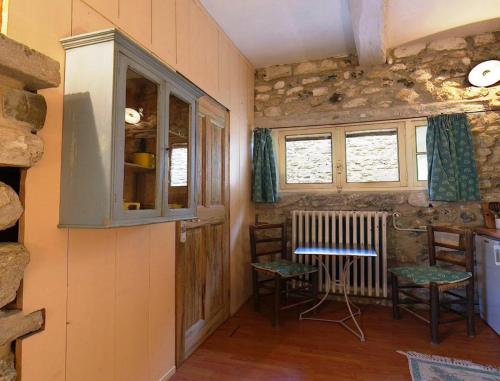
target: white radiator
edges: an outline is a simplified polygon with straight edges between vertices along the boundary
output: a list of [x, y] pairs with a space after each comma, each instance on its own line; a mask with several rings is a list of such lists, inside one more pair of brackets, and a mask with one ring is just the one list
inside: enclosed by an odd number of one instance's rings
[[[374, 248], [378, 255], [374, 258], [361, 258], [353, 263], [347, 277], [347, 288], [350, 295], [381, 297], [387, 297], [387, 246], [386, 231], [387, 212], [361, 211], [292, 211], [292, 254], [296, 247], [302, 245], [327, 243], [342, 243], [365, 244]], [[339, 281], [345, 258], [341, 256], [322, 256], [326, 266], [326, 270], [320, 266], [319, 281], [321, 291], [325, 291], [327, 286], [325, 271], [328, 271], [331, 277], [331, 292], [340, 292]], [[302, 263], [316, 264], [316, 258], [308, 256], [298, 256], [293, 253], [293, 260]]]

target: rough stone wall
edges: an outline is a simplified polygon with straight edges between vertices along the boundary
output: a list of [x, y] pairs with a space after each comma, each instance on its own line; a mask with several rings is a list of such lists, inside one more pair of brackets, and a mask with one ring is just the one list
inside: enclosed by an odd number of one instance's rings
[[[0, 34], [0, 49], [2, 53], [0, 60], [0, 175], [3, 167], [12, 167], [29, 168], [38, 162], [43, 154], [43, 140], [35, 133], [43, 127], [46, 114], [46, 105], [44, 97], [33, 92], [38, 89], [58, 86], [60, 81], [59, 72], [59, 63], [35, 51]], [[12, 381], [16, 380], [15, 357], [12, 351], [12, 343], [19, 337], [40, 329], [44, 322], [44, 311], [36, 311], [26, 315], [16, 305], [17, 292], [29, 261], [29, 253], [21, 242], [0, 242], [0, 381]], [[0, 181], [0, 230], [8, 229], [16, 224], [24, 212], [21, 200], [12, 187]]]
[[[488, 59], [500, 59], [500, 31], [464, 38], [453, 38], [404, 46], [389, 52], [388, 64], [365, 68], [356, 66], [356, 57], [335, 58], [264, 68], [256, 72], [255, 103], [256, 127], [280, 127], [362, 122], [372, 120], [421, 117], [441, 113], [500, 108], [500, 86], [485, 88], [471, 87], [465, 76], [475, 64]], [[277, 204], [256, 204], [256, 213], [261, 221], [278, 222], [290, 217], [291, 211], [296, 209], [311, 210], [380, 210], [401, 213], [400, 226], [415, 227], [428, 224], [450, 223], [471, 226], [483, 225], [483, 220], [479, 202], [453, 203], [433, 202], [430, 207], [426, 191], [343, 192], [295, 192], [281, 193]], [[500, 200], [500, 111], [468, 114], [472, 130], [478, 167], [482, 200], [487, 201]], [[395, 231], [389, 219], [388, 228], [389, 265], [424, 262], [427, 257], [426, 233]]]

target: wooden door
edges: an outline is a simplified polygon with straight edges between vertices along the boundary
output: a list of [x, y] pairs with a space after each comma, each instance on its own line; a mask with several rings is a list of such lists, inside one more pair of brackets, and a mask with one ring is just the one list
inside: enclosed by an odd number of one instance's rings
[[[200, 99], [196, 140], [197, 180], [197, 220], [177, 223], [176, 256], [176, 341], [177, 366], [181, 364], [217, 327], [229, 317], [229, 159], [229, 132], [227, 111], [207, 97]], [[185, 239], [183, 239], [183, 230], [185, 230]]]

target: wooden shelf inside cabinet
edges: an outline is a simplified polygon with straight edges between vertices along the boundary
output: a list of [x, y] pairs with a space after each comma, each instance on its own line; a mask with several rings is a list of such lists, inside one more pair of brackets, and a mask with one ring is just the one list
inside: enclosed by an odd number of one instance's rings
[[125, 162], [124, 164], [126, 169], [127, 168], [132, 170], [141, 171], [154, 171], [156, 168], [147, 167], [133, 163]]

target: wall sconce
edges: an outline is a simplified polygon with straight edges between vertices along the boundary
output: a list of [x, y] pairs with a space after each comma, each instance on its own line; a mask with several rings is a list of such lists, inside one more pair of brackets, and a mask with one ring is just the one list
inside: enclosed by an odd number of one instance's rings
[[469, 82], [474, 86], [481, 87], [485, 87], [493, 85], [499, 81], [500, 81], [500, 61], [496, 60], [489, 60], [481, 63], [477, 65], [469, 72], [468, 77]]

